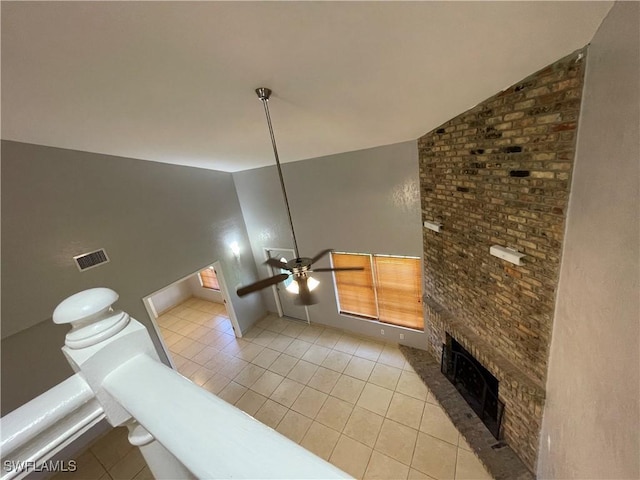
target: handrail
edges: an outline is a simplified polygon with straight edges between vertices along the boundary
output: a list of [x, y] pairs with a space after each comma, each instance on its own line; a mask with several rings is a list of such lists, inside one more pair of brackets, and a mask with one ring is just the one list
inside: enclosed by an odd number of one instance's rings
[[198, 478], [224, 478], [321, 479], [350, 478], [345, 473], [233, 406], [197, 386], [161, 363], [142, 354], [131, 359], [110, 373], [103, 381], [103, 386], [129, 413]]
[[93, 398], [94, 394], [89, 385], [79, 375], [75, 374], [34, 399], [8, 414], [0, 419], [2, 434], [0, 448], [3, 457], [11, 453], [20, 446], [25, 444]]
[[20, 476], [31, 466], [53, 455], [105, 417], [102, 406], [95, 400], [94, 393], [85, 380], [80, 375], [75, 374], [34, 399], [6, 415], [0, 419], [0, 428], [1, 432], [0, 449], [2, 460], [13, 461], [14, 469], [3, 469], [2, 480], [6, 480]]

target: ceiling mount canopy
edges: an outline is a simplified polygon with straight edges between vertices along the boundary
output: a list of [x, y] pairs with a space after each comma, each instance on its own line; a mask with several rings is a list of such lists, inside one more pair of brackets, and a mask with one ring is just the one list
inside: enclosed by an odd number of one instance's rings
[[328, 268], [321, 268], [311, 269], [313, 264], [329, 253], [332, 249], [323, 250], [311, 258], [300, 256], [299, 250], [280, 162], [268, 105], [268, 101], [272, 93], [270, 89], [265, 87], [261, 87], [254, 90], [263, 104], [277, 169], [292, 236], [295, 254], [295, 258], [286, 262], [273, 258], [267, 260], [266, 264], [281, 272], [271, 277], [258, 281], [246, 286], [238, 288], [237, 293], [241, 297], [287, 280], [292, 274], [294, 282], [286, 290], [297, 295], [294, 303], [302, 305], [311, 305], [318, 302], [312, 291], [320, 283], [309, 275], [313, 272], [326, 272], [346, 270], [364, 270], [360, 267]]
[[258, 96], [260, 100], [264, 101], [268, 100], [272, 92], [273, 91], [268, 88], [264, 87], [260, 87], [255, 90], [255, 91]]

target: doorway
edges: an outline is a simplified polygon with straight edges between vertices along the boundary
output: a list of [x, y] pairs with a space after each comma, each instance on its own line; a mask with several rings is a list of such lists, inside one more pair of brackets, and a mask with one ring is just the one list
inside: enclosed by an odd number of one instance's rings
[[191, 365], [196, 350], [210, 347], [221, 348], [242, 335], [233, 306], [229, 299], [229, 293], [219, 261], [214, 263], [178, 280], [143, 298], [143, 303], [152, 321], [153, 328], [172, 367], [187, 376], [183, 369]]
[[[286, 288], [293, 280], [290, 278], [283, 282], [275, 285], [272, 288], [279, 317], [285, 316], [291, 318], [302, 320], [309, 323], [308, 307], [294, 304], [294, 295], [288, 292]], [[285, 262], [295, 257], [295, 253], [293, 249], [273, 248], [265, 248], [265, 253], [266, 259], [274, 258]], [[270, 267], [272, 275], [276, 275], [282, 273], [290, 273], [289, 271], [280, 269], [276, 267]]]

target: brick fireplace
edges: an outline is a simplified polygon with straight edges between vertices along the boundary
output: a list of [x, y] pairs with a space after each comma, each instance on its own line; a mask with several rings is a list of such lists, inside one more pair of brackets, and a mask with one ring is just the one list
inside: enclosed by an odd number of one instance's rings
[[[585, 50], [580, 50], [543, 69], [428, 133], [418, 140], [422, 213], [422, 220], [443, 224], [440, 233], [425, 228], [423, 235], [426, 323], [429, 351], [439, 360], [447, 334], [452, 337], [500, 381], [500, 400], [505, 404], [502, 425], [503, 439], [533, 472], [536, 459], [544, 401], [548, 355], [561, 257], [583, 82]], [[513, 248], [526, 255], [519, 266], [489, 255], [491, 245]]]

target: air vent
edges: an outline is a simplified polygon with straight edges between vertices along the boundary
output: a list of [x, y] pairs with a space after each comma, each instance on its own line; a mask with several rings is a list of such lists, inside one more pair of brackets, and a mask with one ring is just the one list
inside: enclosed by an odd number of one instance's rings
[[73, 257], [79, 270], [84, 271], [109, 262], [109, 259], [104, 248], [96, 251], [80, 255]]

